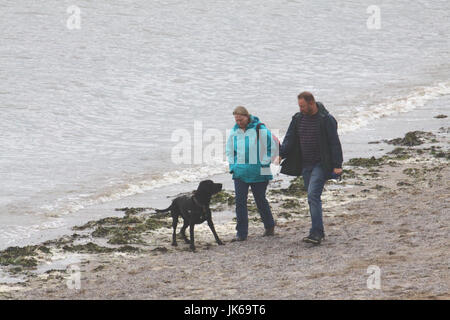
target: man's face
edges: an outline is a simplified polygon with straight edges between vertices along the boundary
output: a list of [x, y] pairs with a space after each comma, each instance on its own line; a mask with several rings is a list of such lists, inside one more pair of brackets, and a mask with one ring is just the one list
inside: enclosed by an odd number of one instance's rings
[[241, 129], [245, 129], [249, 121], [249, 118], [245, 116], [241, 115], [235, 115], [234, 114], [235, 120], [237, 124]]
[[314, 109], [313, 102], [309, 103], [304, 100], [302, 98], [298, 100], [299, 108], [300, 106], [300, 111], [304, 114], [308, 115], [312, 115], [314, 111]]

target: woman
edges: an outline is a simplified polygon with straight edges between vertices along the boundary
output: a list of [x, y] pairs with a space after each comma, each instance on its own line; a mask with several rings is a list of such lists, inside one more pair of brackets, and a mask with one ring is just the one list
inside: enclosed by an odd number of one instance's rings
[[235, 187], [236, 211], [237, 223], [236, 227], [237, 233], [236, 237], [233, 241], [246, 241], [248, 234], [248, 215], [247, 206], [248, 188], [251, 188], [258, 210], [265, 228], [265, 232], [263, 236], [273, 236], [275, 224], [269, 204], [266, 198], [266, 190], [269, 182], [273, 177], [270, 170], [271, 159], [278, 146], [274, 141], [270, 132], [259, 120], [258, 118], [250, 114], [245, 107], [237, 106], [233, 112], [236, 123], [228, 137], [226, 149], [227, 156], [229, 163], [230, 173], [232, 173]]

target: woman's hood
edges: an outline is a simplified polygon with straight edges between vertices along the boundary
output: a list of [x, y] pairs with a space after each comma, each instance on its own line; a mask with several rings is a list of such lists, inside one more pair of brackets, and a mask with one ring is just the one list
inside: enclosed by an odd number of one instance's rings
[[[250, 116], [250, 121], [246, 128], [246, 130], [254, 128], [256, 128], [257, 124], [261, 122], [260, 121], [258, 117], [251, 115]], [[236, 123], [232, 131], [235, 131], [239, 129], [239, 127]]]

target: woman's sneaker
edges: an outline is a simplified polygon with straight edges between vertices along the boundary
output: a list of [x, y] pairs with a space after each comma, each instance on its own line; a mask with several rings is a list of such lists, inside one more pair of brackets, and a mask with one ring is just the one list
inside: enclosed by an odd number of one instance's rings
[[231, 240], [231, 242], [235, 242], [237, 241], [241, 242], [242, 241], [246, 241], [247, 239], [248, 238], [244, 238], [242, 237], [237, 236]]
[[274, 227], [267, 229], [265, 229], [265, 231], [263, 235], [263, 237], [269, 236], [273, 236], [275, 235], [274, 228], [275, 230], [275, 225]]

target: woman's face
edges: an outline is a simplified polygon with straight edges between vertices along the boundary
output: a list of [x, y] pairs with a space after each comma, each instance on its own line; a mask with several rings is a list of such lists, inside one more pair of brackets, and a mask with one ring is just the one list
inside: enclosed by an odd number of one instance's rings
[[241, 129], [245, 129], [249, 122], [249, 117], [242, 115], [237, 115], [239, 114], [235, 115], [234, 114], [235, 120], [237, 124]]

